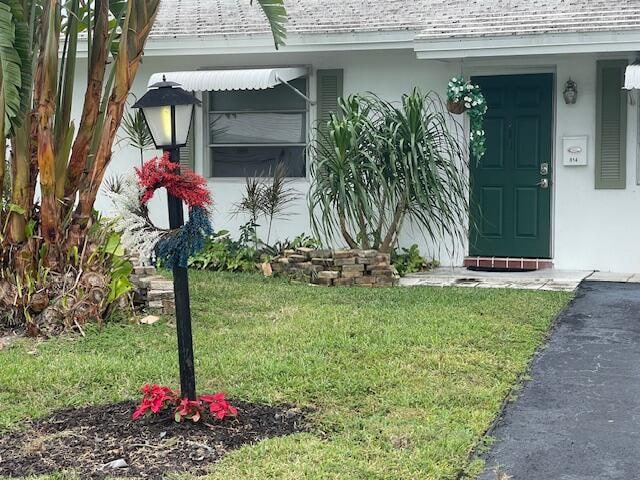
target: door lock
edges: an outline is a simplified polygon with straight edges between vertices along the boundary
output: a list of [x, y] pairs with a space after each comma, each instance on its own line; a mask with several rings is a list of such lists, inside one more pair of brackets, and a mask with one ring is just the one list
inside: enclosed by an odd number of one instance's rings
[[549, 181], [547, 178], [543, 178], [537, 185], [543, 189], [548, 189], [549, 187]]
[[549, 173], [549, 164], [545, 162], [540, 164], [540, 175], [548, 175]]

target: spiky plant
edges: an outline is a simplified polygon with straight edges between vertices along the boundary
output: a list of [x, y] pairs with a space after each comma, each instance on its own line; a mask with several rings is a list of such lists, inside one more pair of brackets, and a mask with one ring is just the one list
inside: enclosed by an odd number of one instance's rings
[[144, 119], [144, 115], [140, 109], [135, 112], [127, 112], [123, 118], [121, 128], [124, 133], [122, 140], [126, 141], [131, 147], [135, 148], [139, 151], [140, 161], [140, 165], [142, 166], [144, 162], [144, 151], [152, 149], [154, 147], [153, 138]]
[[436, 240], [448, 235], [460, 240], [464, 237], [468, 211], [467, 192], [466, 154], [461, 128], [445, 110], [439, 97], [433, 93], [423, 94], [418, 89], [408, 94], [403, 96], [399, 105], [388, 102], [372, 95], [355, 95], [340, 101], [340, 115], [332, 115], [326, 127], [317, 129], [317, 140], [313, 146], [314, 160], [311, 165], [312, 183], [308, 198], [313, 230], [327, 242], [333, 242], [339, 233], [350, 248], [373, 248], [389, 253], [397, 241], [405, 223], [411, 222], [426, 238]]
[[299, 192], [290, 186], [290, 181], [287, 177], [287, 173], [286, 168], [283, 163], [278, 163], [275, 169], [271, 182], [263, 184], [260, 209], [267, 220], [268, 224], [266, 244], [270, 245], [272, 226], [275, 219], [282, 218], [284, 213], [287, 211], [291, 204], [297, 200], [300, 196]]
[[[247, 177], [244, 191], [240, 201], [235, 204], [234, 215], [244, 214], [249, 217], [249, 223], [243, 228], [249, 228], [252, 233], [254, 245], [257, 251], [260, 243], [269, 246], [270, 239], [274, 220], [282, 218], [290, 205], [301, 196], [299, 192], [290, 186], [290, 181], [287, 177], [286, 167], [282, 163], [278, 163], [271, 177]], [[261, 217], [267, 221], [267, 239], [262, 243], [257, 234], [258, 222]]]

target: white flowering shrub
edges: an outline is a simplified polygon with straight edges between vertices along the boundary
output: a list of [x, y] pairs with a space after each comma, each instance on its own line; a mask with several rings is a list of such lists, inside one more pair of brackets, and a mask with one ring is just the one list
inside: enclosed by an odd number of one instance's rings
[[155, 246], [164, 232], [156, 228], [149, 218], [147, 208], [139, 202], [143, 191], [134, 177], [124, 178], [112, 179], [109, 183], [106, 193], [112, 202], [115, 210], [114, 227], [121, 235], [122, 244], [131, 253], [138, 254], [143, 265], [148, 265], [153, 258]]
[[483, 128], [484, 118], [487, 111], [487, 106], [486, 101], [478, 85], [474, 85], [467, 81], [462, 77], [454, 77], [449, 81], [447, 91], [447, 98], [449, 102], [456, 103], [463, 103], [466, 111], [470, 118], [470, 142], [469, 146], [471, 155], [480, 160], [484, 155], [486, 151], [486, 143], [485, 132]]

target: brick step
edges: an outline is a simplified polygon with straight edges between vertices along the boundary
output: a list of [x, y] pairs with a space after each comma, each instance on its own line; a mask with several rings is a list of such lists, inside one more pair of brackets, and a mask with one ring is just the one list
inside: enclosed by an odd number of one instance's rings
[[533, 271], [553, 268], [553, 260], [549, 259], [517, 257], [494, 257], [472, 256], [467, 256], [464, 260], [464, 266], [472, 270], [517, 271]]

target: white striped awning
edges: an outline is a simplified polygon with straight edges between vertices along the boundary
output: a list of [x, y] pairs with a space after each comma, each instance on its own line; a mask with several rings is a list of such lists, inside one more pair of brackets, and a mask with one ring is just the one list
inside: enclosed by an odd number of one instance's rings
[[178, 83], [184, 89], [188, 91], [218, 91], [241, 90], [262, 90], [272, 88], [278, 85], [307, 75], [307, 69], [302, 67], [286, 68], [243, 69], [233, 70], [209, 70], [197, 71], [163, 72], [154, 73], [149, 79], [148, 86], [162, 81], [164, 76], [166, 80]]
[[627, 65], [625, 76], [625, 84], [624, 89], [629, 90], [640, 89], [640, 63], [637, 62], [628, 66]]

